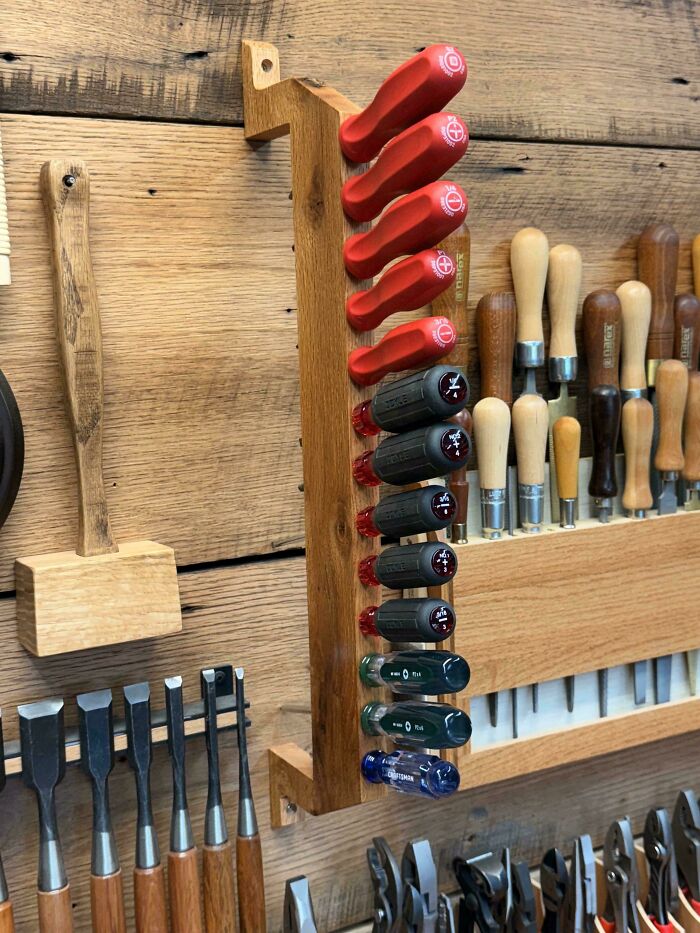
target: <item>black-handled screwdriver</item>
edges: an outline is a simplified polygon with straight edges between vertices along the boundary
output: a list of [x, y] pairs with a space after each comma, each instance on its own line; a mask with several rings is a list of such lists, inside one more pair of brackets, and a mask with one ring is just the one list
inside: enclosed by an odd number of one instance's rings
[[363, 634], [370, 636], [381, 636], [390, 641], [397, 642], [440, 642], [452, 635], [456, 622], [455, 611], [451, 604], [443, 600], [431, 598], [408, 598], [384, 601], [380, 606], [369, 606], [360, 614], [359, 627]]
[[443, 421], [428, 427], [385, 438], [374, 451], [367, 451], [355, 460], [352, 466], [353, 475], [358, 483], [367, 486], [376, 486], [383, 482], [400, 485], [417, 482], [450, 473], [467, 462], [471, 448], [470, 437], [460, 428]]
[[426, 426], [441, 420], [447, 420], [460, 412], [469, 401], [469, 385], [464, 375], [452, 366], [438, 365], [381, 386], [372, 398], [357, 405], [352, 411], [352, 422], [355, 429], [362, 437], [376, 435], [383, 431], [397, 433]]
[[470, 678], [470, 669], [466, 660], [461, 656], [447, 651], [435, 650], [405, 650], [393, 652], [368, 654], [361, 661], [359, 671], [361, 680], [368, 686], [388, 687], [397, 693], [433, 696], [460, 692], [468, 685]]
[[361, 582], [369, 587], [382, 585], [392, 589], [408, 589], [414, 587], [440, 586], [450, 581], [457, 571], [457, 556], [450, 546], [436, 542], [423, 542], [386, 548], [378, 555], [373, 555], [360, 561], [358, 567], [358, 575]]
[[374, 537], [384, 535], [397, 538], [446, 528], [452, 521], [456, 512], [456, 502], [454, 497], [444, 486], [430, 485], [424, 487], [386, 496], [375, 506], [366, 508], [357, 514], [355, 521], [357, 531], [365, 537]]

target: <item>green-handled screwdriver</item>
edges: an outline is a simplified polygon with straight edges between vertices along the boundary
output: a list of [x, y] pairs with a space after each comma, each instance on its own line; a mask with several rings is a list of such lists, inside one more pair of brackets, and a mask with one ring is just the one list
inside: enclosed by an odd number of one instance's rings
[[390, 704], [374, 702], [365, 705], [361, 715], [362, 729], [369, 735], [381, 735], [386, 736], [400, 743], [432, 749], [460, 747], [469, 741], [472, 729], [469, 717], [462, 711], [448, 704], [406, 701]]

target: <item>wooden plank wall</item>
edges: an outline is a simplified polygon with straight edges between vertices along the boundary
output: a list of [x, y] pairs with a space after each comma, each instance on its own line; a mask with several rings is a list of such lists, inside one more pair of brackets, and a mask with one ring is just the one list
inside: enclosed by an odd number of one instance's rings
[[[473, 250], [471, 299], [508, 283], [508, 240], [525, 223], [544, 227], [552, 242], [573, 241], [584, 254], [584, 289], [617, 284], [634, 274], [635, 235], [650, 219], [671, 219], [682, 236], [681, 289], [690, 286], [689, 241], [699, 229], [700, 63], [697, 54], [700, 6], [686, 0], [498, 1], [385, 3], [296, 0], [117, 0], [113, 3], [14, 0], [0, 9], [0, 94], [13, 252], [13, 286], [0, 292], [0, 365], [16, 391], [27, 433], [27, 473], [15, 510], [0, 536], [1, 705], [9, 738], [17, 736], [13, 706], [33, 699], [150, 679], [157, 698], [162, 676], [182, 673], [188, 700], [196, 695], [199, 667], [227, 660], [246, 666], [250, 681], [254, 781], [263, 828], [270, 930], [279, 930], [284, 878], [303, 872], [310, 876], [321, 930], [332, 930], [370, 916], [371, 892], [364, 866], [364, 845], [380, 829], [396, 847], [423, 833], [434, 843], [446, 884], [453, 854], [506, 843], [530, 860], [586, 829], [599, 839], [611, 818], [628, 812], [639, 825], [648, 805], [669, 804], [679, 786], [700, 786], [700, 734], [461, 795], [437, 807], [394, 795], [382, 803], [306, 821], [274, 834], [267, 827], [266, 748], [280, 740], [309, 741], [303, 540], [292, 240], [287, 146], [283, 140], [254, 150], [242, 140], [239, 39], [259, 37], [279, 44], [284, 73], [316, 76], [363, 104], [384, 75], [416, 49], [442, 39], [456, 42], [470, 60], [470, 81], [455, 106], [470, 124], [473, 146], [455, 176], [470, 192]], [[115, 531], [120, 539], [148, 537], [176, 547], [186, 632], [169, 640], [44, 661], [29, 658], [15, 641], [12, 563], [16, 556], [70, 547], [75, 533], [74, 474], [58, 379], [46, 239], [36, 185], [42, 161], [63, 154], [86, 158], [93, 175], [92, 247], [103, 317], [106, 391], [106, 476]], [[35, 803], [15, 780], [0, 797], [0, 843], [22, 931], [35, 931]], [[87, 781], [73, 770], [58, 794], [78, 931], [89, 930], [88, 849], [90, 803]], [[119, 761], [112, 789], [125, 872], [132, 867], [134, 803], [131, 775]], [[204, 745], [196, 740], [190, 750], [190, 799], [199, 840], [206, 792]], [[157, 751], [153, 782], [158, 824], [165, 849], [170, 793], [167, 754]], [[225, 786], [230, 824], [235, 825], [236, 761], [232, 737], [224, 739]]]

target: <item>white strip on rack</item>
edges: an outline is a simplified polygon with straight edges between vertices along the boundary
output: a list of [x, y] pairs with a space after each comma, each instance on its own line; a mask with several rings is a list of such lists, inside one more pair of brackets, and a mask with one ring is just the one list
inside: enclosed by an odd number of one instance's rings
[[0, 135], [0, 285], [6, 285], [10, 283], [10, 265], [9, 261], [10, 251], [10, 244], [8, 220], [3, 158], [2, 147], [2, 139]]

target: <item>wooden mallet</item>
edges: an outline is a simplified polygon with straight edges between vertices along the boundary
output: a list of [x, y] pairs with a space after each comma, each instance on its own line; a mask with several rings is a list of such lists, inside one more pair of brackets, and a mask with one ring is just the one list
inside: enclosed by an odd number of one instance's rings
[[85, 164], [74, 159], [49, 161], [41, 169], [41, 189], [46, 212], [51, 246], [58, 339], [69, 423], [76, 457], [78, 481], [79, 521], [77, 550], [17, 559], [16, 572], [18, 632], [21, 643], [35, 655], [45, 656], [180, 632], [182, 624], [174, 550], [148, 540], [117, 545], [111, 531], [102, 472], [103, 374], [100, 318], [89, 248], [89, 175]]

